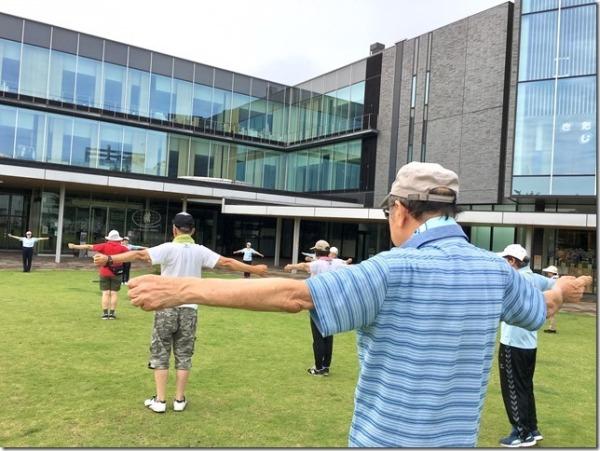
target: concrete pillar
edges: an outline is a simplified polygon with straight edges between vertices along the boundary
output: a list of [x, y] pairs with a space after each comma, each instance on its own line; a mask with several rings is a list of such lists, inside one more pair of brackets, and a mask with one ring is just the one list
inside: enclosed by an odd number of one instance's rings
[[532, 253], [533, 245], [533, 234], [534, 230], [533, 226], [526, 226], [525, 248], [529, 257], [530, 257], [531, 263], [530, 262], [531, 268], [533, 268], [533, 257]]
[[66, 189], [64, 184], [61, 184], [60, 187], [59, 206], [58, 217], [57, 232], [56, 241], [55, 262], [60, 263], [61, 259], [62, 239], [63, 233], [64, 213], [65, 197]]
[[183, 198], [182, 201], [182, 212], [187, 212], [187, 198]]
[[[301, 218], [294, 218], [293, 238], [292, 257], [292, 264], [297, 264], [299, 257], [299, 244], [300, 226]], [[294, 269], [293, 273], [297, 272]]]
[[280, 265], [280, 257], [281, 241], [282, 223], [282, 219], [283, 218], [279, 217], [276, 220], [276, 229], [274, 257], [274, 267], [279, 267]]

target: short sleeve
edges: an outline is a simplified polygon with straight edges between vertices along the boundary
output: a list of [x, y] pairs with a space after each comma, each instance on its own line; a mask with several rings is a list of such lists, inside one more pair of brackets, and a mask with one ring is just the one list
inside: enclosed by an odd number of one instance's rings
[[507, 284], [505, 290], [501, 320], [510, 325], [517, 326], [532, 331], [537, 330], [543, 326], [546, 318], [546, 308], [545, 299], [543, 293], [517, 271], [511, 269], [507, 273]]
[[316, 275], [318, 272], [317, 268], [318, 266], [318, 260], [314, 260], [308, 263], [310, 275]]
[[104, 252], [104, 250], [106, 243], [100, 243], [102, 244], [97, 244], [93, 245], [92, 250], [96, 252], [100, 252], [100, 253]]
[[221, 255], [204, 246], [201, 245], [200, 248], [202, 252], [202, 266], [208, 268], [214, 268], [220, 259]]
[[150, 256], [152, 265], [163, 264], [168, 256], [170, 247], [172, 246], [172, 243], [163, 243], [163, 244], [156, 246], [148, 248], [147, 250]]
[[306, 280], [315, 307], [311, 312], [311, 317], [324, 337], [346, 331], [352, 330], [366, 326], [373, 322], [385, 298], [389, 271], [389, 267], [383, 258], [375, 257], [359, 264], [320, 274]]

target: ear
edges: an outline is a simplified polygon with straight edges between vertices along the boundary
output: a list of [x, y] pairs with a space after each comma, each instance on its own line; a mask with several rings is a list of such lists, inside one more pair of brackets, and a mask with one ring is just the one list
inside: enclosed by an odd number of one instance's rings
[[395, 201], [394, 206], [390, 214], [394, 214], [394, 219], [399, 226], [404, 226], [410, 218], [410, 215], [407, 208], [399, 201]]

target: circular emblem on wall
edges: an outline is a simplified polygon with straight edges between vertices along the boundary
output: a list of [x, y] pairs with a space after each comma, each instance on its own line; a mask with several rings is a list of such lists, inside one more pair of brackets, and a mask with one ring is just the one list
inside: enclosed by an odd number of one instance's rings
[[151, 228], [157, 226], [161, 221], [161, 214], [154, 210], [136, 210], [132, 215], [132, 222], [137, 226], [141, 228]]

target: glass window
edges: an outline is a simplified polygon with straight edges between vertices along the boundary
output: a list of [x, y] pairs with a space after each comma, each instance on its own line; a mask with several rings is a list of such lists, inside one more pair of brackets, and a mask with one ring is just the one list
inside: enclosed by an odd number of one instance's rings
[[16, 127], [16, 108], [0, 105], [0, 156], [5, 157], [12, 158], [14, 154], [15, 135]]
[[332, 171], [333, 167], [332, 154], [332, 147], [325, 147], [321, 149], [320, 179], [320, 183], [319, 190], [324, 191], [332, 190]]
[[72, 142], [71, 165], [87, 167], [96, 167], [98, 156], [98, 122], [96, 121], [75, 118], [73, 126], [73, 137]]
[[136, 116], [149, 117], [149, 109], [150, 77], [149, 73], [135, 69], [129, 68], [128, 70], [127, 85], [128, 100], [127, 101], [127, 113]]
[[262, 187], [269, 189], [284, 189], [281, 178], [281, 162], [280, 153], [278, 152], [265, 151], [264, 154], [263, 176]]
[[552, 179], [551, 194], [556, 195], [581, 195], [592, 196], [596, 195], [596, 181], [595, 176], [554, 176]]
[[507, 245], [515, 243], [515, 227], [493, 227], [493, 239], [491, 251], [494, 252], [501, 252]]
[[589, 6], [587, 7], [569, 8], [561, 11], [560, 25], [559, 52], [559, 65], [558, 74], [560, 77], [586, 75], [596, 73], [596, 49], [597, 45], [596, 34], [596, 6]]
[[235, 180], [238, 181], [242, 181], [242, 182], [246, 180], [246, 166], [247, 150], [246, 146], [238, 145], [237, 150], [235, 164]]
[[45, 120], [45, 114], [26, 110], [20, 108], [17, 115], [17, 130], [15, 152], [15, 158], [26, 160], [33, 160], [42, 161], [43, 157], [44, 134]]
[[76, 56], [74, 55], [53, 50], [51, 53], [50, 62], [49, 99], [54, 100], [62, 101], [70, 103], [74, 103], [75, 95]]
[[186, 175], [192, 175], [188, 173], [188, 167], [190, 143], [190, 138], [173, 134], [169, 134], [169, 168], [168, 173], [169, 177], [188, 176]]
[[104, 62], [104, 93], [103, 108], [106, 110], [120, 112], [124, 112], [125, 98], [126, 92], [125, 88], [126, 80], [126, 68], [122, 66]]
[[478, 247], [486, 250], [490, 250], [491, 240], [491, 227], [479, 226], [472, 226], [470, 240], [472, 244]]
[[247, 133], [250, 103], [252, 98], [248, 95], [233, 92], [232, 97], [231, 128], [232, 132], [246, 135]]
[[346, 189], [358, 189], [360, 181], [361, 154], [362, 142], [358, 140], [348, 142], [348, 161], [347, 176]]
[[553, 168], [553, 174], [569, 175], [584, 174], [588, 175], [593, 174], [596, 166], [596, 141], [597, 137], [596, 122], [596, 77], [587, 77], [558, 80], [557, 90], [555, 142]]
[[47, 49], [25, 44], [23, 44], [23, 49], [21, 65], [21, 76], [19, 88], [20, 93], [43, 98], [47, 98], [48, 69], [49, 50]]
[[14, 92], [18, 92], [21, 44], [8, 40], [0, 39], [0, 90], [5, 91]]
[[198, 176], [205, 177], [209, 176], [209, 161], [211, 152], [210, 151], [210, 141], [203, 139], [192, 138], [191, 143], [191, 158], [192, 170], [191, 174], [194, 176]]
[[187, 81], [177, 79], [173, 79], [173, 92], [171, 100], [172, 104], [171, 106], [172, 118], [176, 122], [182, 124], [191, 124], [192, 106], [192, 100], [193, 84]]
[[147, 144], [147, 149], [145, 171], [146, 174], [161, 176], [166, 175], [167, 139], [167, 134], [162, 132], [148, 131]]
[[[229, 144], [212, 141], [211, 144], [211, 156], [212, 170], [208, 175], [212, 177], [234, 179], [229, 173], [229, 160], [230, 148]], [[235, 149], [234, 145], [231, 146]]]
[[150, 114], [152, 118], [167, 121], [170, 117], [171, 90], [172, 78], [161, 75], [152, 74], [151, 78], [150, 97]]
[[199, 84], [194, 84], [193, 89], [193, 125], [198, 126], [203, 125], [203, 121], [207, 120], [211, 117], [212, 103], [212, 87]]
[[267, 121], [267, 101], [264, 99], [254, 99], [249, 105], [249, 116], [246, 125], [246, 131], [249, 136], [267, 136], [271, 126], [269, 121]]
[[124, 127], [123, 154], [122, 172], [128, 172], [142, 174], [145, 172], [145, 167], [146, 145], [147, 134], [145, 130], [132, 127]]
[[99, 108], [103, 105], [100, 102], [101, 97], [102, 63], [90, 58], [79, 57], [77, 69], [76, 86], [76, 103], [80, 105], [95, 107]]
[[353, 129], [357, 129], [362, 128], [364, 109], [364, 98], [365, 82], [360, 82], [351, 86], [351, 111], [350, 109], [351, 124]]
[[518, 85], [517, 104], [517, 110], [515, 126], [515, 143], [513, 171], [515, 175], [541, 175], [550, 173], [553, 133], [554, 80], [524, 83]]
[[558, 0], [522, 0], [522, 13], [524, 14], [534, 12], [541, 11], [558, 8]]
[[215, 87], [213, 91], [212, 108], [212, 120], [216, 122], [210, 127], [221, 131], [230, 131], [231, 115], [231, 110], [232, 92], [216, 88]]
[[550, 193], [550, 176], [524, 176], [522, 177], [513, 177], [512, 190], [513, 194], [522, 196], [529, 195], [542, 195]]
[[522, 16], [521, 25], [521, 34], [519, 68], [519, 81], [545, 79], [553, 77], [556, 71], [556, 53], [558, 17], [557, 11]]
[[105, 123], [100, 123], [100, 145], [97, 151], [98, 168], [103, 169], [107, 169], [113, 171], [121, 171], [121, 166], [123, 143], [123, 126]]
[[73, 126], [73, 119], [66, 116], [52, 115], [49, 114], [47, 119], [46, 142], [46, 161], [55, 163], [70, 164]]
[[332, 153], [333, 158], [332, 179], [332, 190], [341, 190], [345, 188], [346, 184], [346, 173], [348, 156], [347, 147], [346, 143], [341, 143], [333, 146]]

